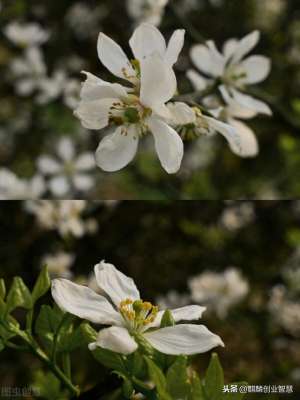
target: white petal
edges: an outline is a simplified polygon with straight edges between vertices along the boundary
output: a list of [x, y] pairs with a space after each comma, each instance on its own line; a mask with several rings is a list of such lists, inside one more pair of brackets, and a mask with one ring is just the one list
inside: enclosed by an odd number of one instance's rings
[[191, 82], [195, 90], [200, 91], [205, 90], [208, 84], [208, 80], [204, 78], [194, 70], [190, 69], [191, 70], [188, 70], [186, 74], [188, 78]]
[[272, 115], [272, 111], [268, 105], [262, 101], [254, 98], [253, 97], [240, 92], [234, 89], [231, 90], [234, 100], [242, 106], [246, 107], [259, 113], [267, 115]]
[[60, 197], [64, 196], [68, 194], [70, 190], [70, 186], [69, 182], [65, 176], [56, 176], [52, 178], [51, 178], [49, 182], [49, 188], [53, 195], [56, 196]]
[[[175, 309], [171, 309], [172, 316], [175, 322], [178, 322], [183, 320], [188, 321], [197, 320], [201, 318], [203, 313], [206, 309], [206, 307], [204, 307], [196, 305], [192, 305], [188, 306], [182, 307]], [[161, 310], [163, 311], [159, 311], [153, 323], [147, 326], [147, 329], [155, 327], [159, 327], [161, 323], [161, 320], [165, 311], [166, 310]]]
[[192, 60], [194, 64], [200, 71], [204, 72], [207, 76], [219, 77], [223, 75], [225, 64], [225, 59], [216, 49], [212, 42], [208, 42], [207, 45], [196, 45], [192, 47], [190, 55]]
[[74, 143], [70, 138], [64, 137], [59, 141], [57, 149], [58, 154], [61, 158], [62, 160], [66, 161], [70, 161], [73, 159], [75, 151]]
[[270, 73], [271, 69], [271, 63], [270, 59], [264, 56], [252, 56], [250, 57], [249, 57], [241, 63], [241, 67], [246, 71], [247, 76], [243, 80], [244, 83], [249, 84], [253, 84], [261, 82], [265, 80]]
[[73, 183], [75, 188], [80, 191], [87, 191], [91, 189], [94, 185], [94, 180], [91, 176], [84, 174], [77, 174], [73, 176]]
[[62, 167], [56, 160], [51, 157], [47, 156], [40, 156], [39, 158], [38, 156], [37, 165], [39, 170], [44, 174], [50, 174], [48, 175], [56, 174], [60, 172]]
[[162, 166], [170, 174], [176, 173], [179, 170], [183, 156], [184, 150], [184, 146], [181, 138], [178, 133], [164, 122], [152, 116], [147, 122], [152, 133], [154, 137], [156, 151]]
[[189, 355], [197, 354], [206, 352], [217, 346], [224, 346], [224, 345], [220, 337], [212, 333], [204, 325], [181, 324], [156, 330], [152, 332], [147, 332], [143, 335], [155, 349], [165, 354], [176, 355], [182, 354]]
[[142, 23], [134, 32], [129, 42], [131, 48], [134, 55], [137, 60], [141, 61], [154, 53], [159, 53], [162, 59], [165, 56], [166, 50], [166, 43], [164, 38], [158, 29], [154, 26], [150, 24], [146, 23]]
[[133, 77], [136, 75], [126, 55], [123, 51], [119, 45], [110, 38], [104, 34], [100, 33], [98, 38], [98, 42], [97, 46], [98, 54], [100, 60], [107, 69], [116, 76], [120, 78], [126, 79], [129, 77]]
[[121, 301], [127, 299], [137, 300], [141, 298], [138, 290], [132, 278], [128, 277], [120, 271], [116, 269], [114, 265], [102, 261], [94, 267], [95, 273], [98, 286], [108, 295], [114, 304], [118, 307]]
[[253, 131], [245, 124], [239, 121], [230, 118], [229, 122], [232, 126], [236, 128], [240, 138], [240, 146], [236, 146], [234, 142], [231, 142], [230, 145], [231, 148], [234, 153], [242, 157], [256, 157], [259, 151], [259, 146], [255, 135]]
[[93, 169], [95, 166], [95, 158], [93, 153], [89, 152], [84, 152], [86, 153], [82, 153], [77, 159], [75, 163], [75, 166], [76, 170], [83, 171], [85, 171]]
[[[224, 100], [227, 104], [226, 109], [230, 116], [239, 118], [244, 119], [249, 119], [254, 117], [257, 115], [257, 111], [250, 109], [247, 107], [243, 106], [239, 103], [232, 97], [230, 93], [224, 85], [220, 85], [219, 89]], [[210, 112], [212, 113], [211, 109]]]
[[128, 333], [127, 329], [120, 327], [109, 327], [111, 328], [102, 329], [98, 334], [97, 341], [89, 344], [89, 349], [94, 350], [98, 347], [105, 349], [110, 350], [114, 352], [126, 355], [133, 353], [137, 348], [137, 344], [132, 337]]
[[170, 123], [176, 125], [184, 125], [197, 122], [196, 121], [196, 116], [194, 110], [186, 104], [181, 102], [174, 102], [176, 103], [171, 103], [167, 104], [167, 106], [171, 114]]
[[110, 83], [102, 80], [94, 75], [87, 72], [82, 72], [88, 77], [83, 84], [80, 95], [81, 99], [85, 101], [96, 100], [107, 98], [113, 98], [118, 99], [127, 96], [127, 92], [125, 88], [121, 85], [116, 83]]
[[237, 149], [239, 148], [241, 152], [241, 141], [239, 133], [237, 132], [235, 128], [230, 125], [213, 118], [207, 117], [203, 117], [209, 125], [210, 129], [215, 131], [221, 134], [226, 138], [230, 145]]
[[258, 42], [260, 38], [260, 32], [258, 31], [253, 31], [253, 32], [249, 34], [239, 41], [238, 45], [237, 45], [233, 55], [232, 58], [231, 63], [237, 63], [242, 60], [243, 57], [247, 54], [255, 47]]
[[236, 49], [239, 42], [238, 40], [233, 38], [226, 41], [223, 47], [223, 53], [226, 58], [226, 60], [229, 60], [234, 53]]
[[96, 293], [88, 287], [82, 286], [65, 279], [56, 279], [52, 281], [52, 295], [56, 303], [61, 309], [77, 316], [81, 318], [86, 319], [92, 322], [107, 325], [122, 325], [123, 321], [121, 316], [113, 307], [106, 298]]
[[116, 99], [112, 98], [110, 99], [105, 99], [90, 101], [81, 101], [78, 106], [74, 113], [81, 121], [82, 125], [86, 128], [95, 130], [102, 129], [108, 125], [109, 119], [109, 111]]
[[180, 53], [183, 47], [184, 43], [185, 30], [181, 29], [179, 29], [175, 31], [171, 37], [167, 47], [167, 50], [164, 58], [166, 63], [172, 67], [177, 61]]
[[102, 139], [96, 151], [96, 161], [97, 165], [105, 171], [112, 172], [117, 171], [125, 167], [134, 157], [136, 153], [138, 145], [138, 136], [136, 135], [133, 127], [127, 130], [127, 133], [122, 133], [124, 128], [119, 126], [113, 133], [109, 134]]
[[165, 63], [159, 54], [156, 53], [141, 62], [141, 85], [140, 98], [143, 105], [152, 109], [159, 113], [161, 106], [172, 98], [176, 92], [177, 86], [176, 78], [173, 69]]

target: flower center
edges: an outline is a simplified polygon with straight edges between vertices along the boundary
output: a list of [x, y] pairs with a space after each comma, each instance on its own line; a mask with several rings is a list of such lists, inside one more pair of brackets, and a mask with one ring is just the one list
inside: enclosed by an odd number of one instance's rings
[[239, 82], [247, 77], [247, 72], [239, 65], [232, 65], [228, 66], [223, 78], [224, 83], [237, 85], [242, 83], [240, 82]]
[[145, 302], [141, 300], [134, 301], [131, 299], [126, 299], [120, 302], [119, 311], [131, 330], [135, 332], [140, 332], [146, 326], [154, 322], [158, 312], [158, 307], [153, 305], [149, 302]]

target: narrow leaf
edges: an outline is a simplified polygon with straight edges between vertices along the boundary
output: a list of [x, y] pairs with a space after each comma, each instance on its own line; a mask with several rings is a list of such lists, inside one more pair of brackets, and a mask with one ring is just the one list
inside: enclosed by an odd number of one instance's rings
[[31, 309], [33, 304], [31, 295], [28, 288], [20, 277], [15, 277], [13, 281], [13, 283], [9, 291], [7, 296], [6, 307], [6, 312], [9, 313], [13, 310], [18, 307], [22, 307], [26, 309]]
[[48, 291], [50, 287], [51, 283], [51, 281], [48, 272], [47, 266], [44, 266], [41, 271], [37, 280], [34, 287], [32, 294], [33, 303], [34, 303]]

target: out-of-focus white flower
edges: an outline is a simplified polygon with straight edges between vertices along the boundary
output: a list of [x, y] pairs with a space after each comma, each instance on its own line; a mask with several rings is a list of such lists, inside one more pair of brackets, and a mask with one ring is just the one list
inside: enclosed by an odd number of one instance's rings
[[190, 55], [195, 66], [210, 79], [209, 81], [193, 70], [188, 71], [188, 76], [197, 89], [201, 90], [205, 88], [208, 83], [219, 80], [229, 91], [234, 101], [245, 107], [262, 114], [271, 115], [272, 112], [267, 104], [250, 96], [245, 95], [239, 91], [244, 89], [249, 85], [256, 84], [266, 79], [270, 72], [271, 66], [270, 59], [264, 56], [254, 55], [243, 59], [256, 45], [261, 37], [259, 31], [254, 31], [240, 40], [232, 39], [226, 41], [222, 53], [217, 49], [215, 43], [211, 41], [193, 46]]
[[[103, 325], [112, 325], [111, 327], [100, 330], [96, 342], [89, 344], [89, 349], [93, 351], [98, 347], [106, 349], [123, 354], [130, 354], [138, 349], [139, 337], [147, 341], [157, 350], [163, 353], [172, 355], [183, 354], [194, 354], [203, 353], [217, 346], [224, 346], [221, 338], [208, 330], [204, 325], [182, 324], [160, 328], [161, 321], [164, 313], [150, 303], [142, 301], [138, 290], [133, 280], [116, 269], [112, 264], [108, 264], [103, 261], [95, 266], [95, 272], [97, 283], [106, 296], [98, 294], [87, 287], [73, 283], [65, 279], [56, 279], [52, 281], [52, 296], [59, 307], [63, 310], [89, 321]], [[183, 320], [190, 321], [200, 319], [206, 308], [195, 305], [170, 310], [175, 322]]]
[[46, 77], [46, 67], [43, 59], [43, 55], [41, 51], [38, 47], [32, 47], [25, 49], [24, 57], [14, 59], [10, 66], [12, 75], [15, 80], [15, 87], [18, 94], [22, 96], [27, 96], [31, 94], [40, 87], [41, 83]]
[[18, 46], [24, 47], [28, 47], [37, 46], [42, 44], [46, 42], [49, 38], [49, 32], [43, 29], [39, 24], [35, 23], [26, 23], [12, 22], [4, 28], [4, 33], [8, 39]]
[[248, 282], [242, 277], [240, 271], [235, 268], [229, 268], [222, 273], [212, 272], [208, 271], [189, 279], [188, 283], [191, 293], [192, 300], [206, 305], [216, 312], [220, 318], [225, 318], [230, 308], [242, 300], [247, 294], [249, 290]]
[[220, 223], [227, 229], [231, 231], [237, 230], [247, 225], [252, 222], [255, 218], [255, 212], [253, 204], [254, 203], [248, 202], [241, 201], [243, 202], [234, 202], [224, 209], [220, 219]]
[[165, 8], [169, 0], [127, 0], [127, 8], [129, 16], [134, 19], [137, 24], [144, 22], [150, 23], [156, 26], [160, 25], [164, 12]]
[[42, 259], [42, 265], [47, 265], [48, 271], [51, 278], [71, 278], [73, 274], [70, 270], [70, 268], [73, 263], [75, 258], [74, 254], [67, 253], [67, 252], [60, 251], [54, 254], [46, 254]]
[[37, 164], [40, 172], [46, 176], [50, 177], [48, 184], [51, 192], [54, 196], [66, 196], [74, 191], [88, 191], [94, 186], [94, 179], [89, 174], [95, 167], [95, 163], [94, 154], [90, 152], [85, 152], [76, 157], [74, 143], [69, 137], [63, 137], [58, 143], [56, 150], [57, 152], [57, 157], [53, 157], [46, 155], [41, 155], [38, 159]]
[[65, 105], [74, 110], [78, 107], [79, 103], [80, 96], [81, 84], [79, 80], [72, 78], [74, 79], [68, 79], [65, 84], [63, 92], [63, 100]]
[[42, 201], [31, 201], [26, 203], [26, 210], [31, 213], [34, 214], [37, 219], [40, 226], [45, 229], [50, 230], [57, 230], [63, 236], [71, 235], [77, 237], [82, 237], [86, 232], [86, 221], [82, 215], [88, 205], [86, 201], [82, 200], [70, 200], [66, 201], [62, 200], [46, 200]]
[[112, 84], [104, 81], [89, 73], [81, 91], [81, 100], [79, 106], [75, 111], [75, 115], [79, 118], [85, 128], [98, 130], [110, 126], [115, 127], [113, 132], [106, 136], [100, 143], [96, 153], [96, 161], [99, 167], [107, 171], [117, 171], [126, 166], [135, 156], [138, 146], [139, 138], [149, 131], [153, 134], [157, 154], [164, 169], [169, 173], [176, 173], [180, 167], [183, 154], [183, 143], [177, 132], [165, 122], [172, 116], [165, 104], [175, 95], [177, 84], [173, 67], [183, 46], [184, 38], [184, 30], [175, 31], [169, 42], [168, 47], [160, 32], [151, 24], [142, 24], [135, 31], [129, 42], [135, 58], [131, 63], [121, 48], [111, 39], [101, 32], [98, 41], [98, 55], [103, 64], [117, 77], [127, 81], [131, 88], [126, 87], [116, 83]]
[[255, 25], [256, 26], [266, 31], [278, 29], [278, 23], [283, 16], [285, 11], [287, 7], [287, 2], [284, 0], [254, 0], [254, 8], [253, 6], [254, 13], [253, 17]]
[[0, 200], [17, 200], [32, 199], [36, 199], [41, 197], [45, 191], [45, 182], [41, 176], [37, 175], [30, 179], [22, 179], [18, 177], [11, 171], [3, 167], [0, 171]]
[[274, 320], [284, 329], [293, 336], [299, 338], [300, 336], [300, 302], [289, 299], [288, 293], [286, 289], [283, 285], [278, 285], [272, 288], [268, 307]]

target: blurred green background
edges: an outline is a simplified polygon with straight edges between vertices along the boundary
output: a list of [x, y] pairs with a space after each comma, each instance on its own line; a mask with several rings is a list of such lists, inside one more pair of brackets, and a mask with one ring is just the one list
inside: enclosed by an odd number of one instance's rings
[[[298, 0], [225, 0], [221, 1], [199, 0], [175, 0], [169, 2], [159, 27], [167, 39], [173, 30], [184, 27], [187, 31], [185, 46], [177, 68], [180, 92], [192, 91], [184, 72], [192, 66], [188, 56], [190, 47], [196, 43], [199, 35], [206, 39], [214, 39], [220, 47], [229, 37], [241, 37], [255, 29], [262, 31], [262, 40], [255, 52], [271, 57], [273, 65], [271, 76], [260, 86], [261, 96], [268, 99], [274, 109], [274, 118], [255, 118], [250, 124], [257, 134], [261, 149], [258, 157], [251, 160], [243, 160], [232, 154], [221, 136], [208, 140], [203, 139], [186, 144], [185, 158], [180, 172], [175, 176], [169, 176], [162, 169], [154, 152], [152, 140], [140, 148], [137, 158], [125, 169], [117, 173], [104, 173], [99, 169], [94, 170], [95, 184], [91, 193], [76, 194], [85, 198], [100, 199], [216, 199], [233, 198], [284, 199], [297, 197], [300, 192], [300, 142], [299, 137], [300, 115], [300, 6]], [[103, 31], [118, 42], [129, 53], [128, 41], [136, 23], [127, 12], [126, 1], [120, 0], [57, 1], [45, 2], [34, 0], [3, 0], [0, 15], [0, 24], [3, 28], [13, 21], [36, 22], [50, 32], [50, 39], [41, 46], [48, 76], [53, 78], [57, 70], [63, 71], [67, 79], [72, 79], [76, 91], [82, 78], [79, 70], [84, 69], [109, 80], [113, 79], [97, 60], [96, 45], [99, 31]], [[10, 63], [22, 54], [22, 50], [13, 45], [1, 31], [0, 38], [0, 163], [22, 178], [29, 178], [36, 173], [35, 159], [40, 155], [53, 153], [56, 141], [60, 136], [67, 135], [73, 139], [78, 152], [85, 150], [95, 151], [102, 133], [83, 130], [66, 102], [71, 98], [62, 93], [43, 104], [37, 103], [35, 95], [21, 96], [16, 94], [16, 80], [11, 76]]]
[[[94, 221], [94, 229], [88, 231], [79, 238], [69, 234], [62, 236], [55, 227], [49, 230], [42, 228], [35, 216], [27, 211], [29, 205], [25, 202], [3, 202], [0, 211], [0, 276], [10, 283], [13, 276], [20, 275], [31, 289], [38, 274], [45, 254], [53, 254], [59, 250], [75, 256], [71, 268], [73, 279], [82, 280], [91, 273], [94, 265], [103, 259], [114, 264], [125, 273], [133, 277], [144, 299], [154, 302], [171, 291], [176, 291], [178, 303], [188, 292], [188, 280], [206, 271], [222, 273], [230, 266], [235, 266], [249, 286], [249, 293], [229, 309], [227, 315], [221, 317], [205, 302], [200, 303], [209, 307], [203, 319], [208, 328], [222, 337], [227, 347], [217, 349], [224, 367], [227, 383], [245, 379], [252, 385], [267, 384], [294, 385], [294, 394], [256, 394], [245, 396], [249, 399], [298, 399], [300, 391], [300, 332], [299, 328], [300, 308], [300, 202], [128, 202], [116, 203], [88, 202], [80, 215], [80, 221]], [[27, 354], [20, 354], [10, 349], [0, 353], [0, 386], [26, 386], [37, 383], [36, 374], [40, 367], [40, 363]], [[83, 350], [73, 353], [73, 380], [85, 390], [107, 379], [109, 373], [96, 364], [89, 352]], [[285, 288], [289, 308], [279, 307], [273, 314], [270, 310], [271, 294], [274, 287]], [[194, 364], [201, 374], [207, 365], [209, 354], [196, 357]], [[295, 316], [285, 323], [286, 313], [293, 307], [296, 311]], [[294, 271], [293, 281], [286, 279], [287, 272]], [[222, 302], [228, 293], [219, 296], [218, 302]], [[20, 310], [16, 315], [22, 320], [23, 315]], [[43, 301], [51, 303], [50, 296]], [[233, 281], [232, 291], [237, 289]]]

